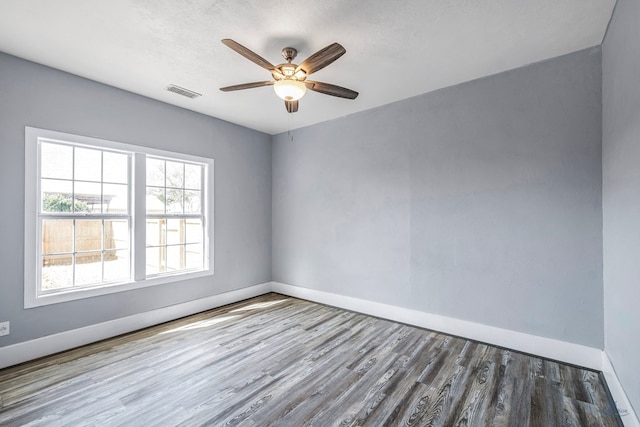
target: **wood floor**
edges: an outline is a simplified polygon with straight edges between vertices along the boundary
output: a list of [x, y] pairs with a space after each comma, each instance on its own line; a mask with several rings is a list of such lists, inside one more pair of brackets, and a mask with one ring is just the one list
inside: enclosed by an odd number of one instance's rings
[[602, 378], [598, 373], [531, 356], [356, 313], [275, 294], [270, 294], [0, 371], [0, 426], [15, 426], [301, 426], [621, 426]]

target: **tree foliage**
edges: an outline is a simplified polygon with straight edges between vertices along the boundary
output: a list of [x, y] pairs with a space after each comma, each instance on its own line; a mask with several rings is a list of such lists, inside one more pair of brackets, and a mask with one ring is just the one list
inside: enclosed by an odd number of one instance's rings
[[[47, 212], [72, 212], [72, 206], [74, 206], [72, 198], [68, 195], [57, 193], [51, 193], [45, 195], [43, 199], [43, 210]], [[84, 202], [79, 200], [75, 200], [75, 212], [89, 212], [89, 206]]]

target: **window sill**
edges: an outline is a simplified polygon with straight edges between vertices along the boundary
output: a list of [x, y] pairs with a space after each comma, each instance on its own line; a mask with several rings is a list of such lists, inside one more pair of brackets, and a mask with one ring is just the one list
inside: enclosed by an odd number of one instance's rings
[[183, 274], [156, 276], [144, 280], [107, 285], [91, 288], [81, 288], [71, 289], [67, 291], [50, 294], [36, 295], [34, 291], [31, 295], [25, 292], [24, 309], [32, 308], [76, 300], [111, 294], [121, 292], [183, 281], [213, 275], [213, 270], [202, 270]]

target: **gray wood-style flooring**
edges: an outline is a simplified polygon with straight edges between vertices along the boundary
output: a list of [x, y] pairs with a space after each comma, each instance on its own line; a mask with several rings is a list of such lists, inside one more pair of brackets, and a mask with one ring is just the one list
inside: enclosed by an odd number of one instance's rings
[[567, 426], [622, 426], [600, 373], [467, 340], [277, 294], [270, 294], [30, 362], [0, 371], [0, 426], [200, 426]]

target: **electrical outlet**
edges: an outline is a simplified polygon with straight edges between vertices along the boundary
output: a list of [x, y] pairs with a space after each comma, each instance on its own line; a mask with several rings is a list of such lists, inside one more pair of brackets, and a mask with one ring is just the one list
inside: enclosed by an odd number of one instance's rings
[[0, 322], [0, 336], [9, 335], [10, 331], [10, 322], [8, 321], [4, 322]]

